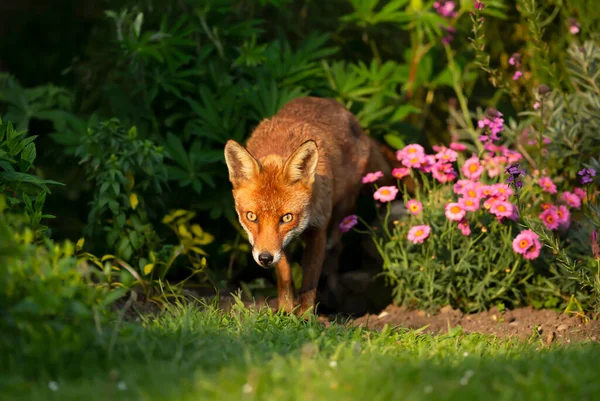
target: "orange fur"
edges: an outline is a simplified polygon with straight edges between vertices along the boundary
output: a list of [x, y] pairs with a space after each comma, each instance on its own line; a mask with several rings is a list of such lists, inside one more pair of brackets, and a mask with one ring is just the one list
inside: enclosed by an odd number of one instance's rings
[[[361, 177], [369, 171], [381, 170], [389, 177], [391, 167], [377, 142], [369, 138], [360, 127], [356, 117], [335, 100], [310, 97], [291, 100], [272, 118], [263, 120], [256, 128], [247, 142], [246, 148], [231, 140], [225, 145], [225, 155], [233, 188], [233, 195], [240, 222], [248, 234], [256, 263], [269, 265], [269, 255], [277, 270], [279, 307], [289, 311], [294, 307], [294, 294], [289, 262], [284, 251], [285, 246], [296, 236], [302, 235], [306, 243], [303, 264], [303, 282], [299, 293], [300, 311], [304, 312], [314, 306], [317, 286], [327, 250], [340, 247], [339, 225], [342, 219], [353, 211], [361, 186]], [[291, 221], [284, 221], [287, 214], [292, 214]]]

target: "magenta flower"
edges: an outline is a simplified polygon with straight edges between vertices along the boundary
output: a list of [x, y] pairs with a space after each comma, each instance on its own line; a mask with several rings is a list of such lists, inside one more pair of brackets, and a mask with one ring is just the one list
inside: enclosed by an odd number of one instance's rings
[[491, 205], [490, 209], [490, 213], [491, 213], [498, 217], [511, 217], [513, 214], [514, 205], [507, 201], [499, 200]]
[[460, 221], [465, 217], [466, 213], [466, 211], [461, 207], [459, 203], [453, 202], [454, 203], [450, 203], [445, 206], [445, 214], [448, 219], [452, 221]]
[[480, 207], [480, 199], [478, 198], [464, 197], [466, 198], [460, 198], [458, 202], [459, 206], [466, 211], [474, 212], [478, 210]]
[[512, 243], [513, 251], [519, 254], [522, 254], [525, 259], [533, 260], [540, 256], [541, 248], [541, 244], [539, 240], [539, 236], [530, 230], [523, 230], [520, 234], [516, 236]]
[[475, 154], [471, 158], [467, 159], [465, 163], [462, 168], [462, 171], [465, 177], [475, 181], [479, 179], [484, 170], [484, 168]]
[[383, 177], [383, 173], [380, 171], [376, 171], [378, 172], [371, 172], [366, 174], [362, 179], [362, 183], [364, 184], [368, 183], [372, 183]]
[[455, 2], [450, 0], [439, 0], [434, 2], [433, 6], [436, 10], [437, 13], [443, 17], [449, 18], [453, 18], [458, 14], [455, 10], [456, 6]]
[[398, 179], [401, 179], [409, 175], [410, 175], [410, 170], [411, 169], [402, 167], [403, 168], [394, 168], [392, 171], [392, 176]]
[[482, 142], [487, 142], [488, 145], [493, 142], [499, 140], [498, 134], [504, 129], [504, 119], [502, 118], [503, 114], [497, 110], [491, 108], [486, 111], [486, 115], [483, 119], [478, 121], [478, 127], [483, 129], [487, 128], [486, 132], [489, 132], [489, 134], [485, 134], [480, 136], [479, 140]]
[[512, 78], [515, 81], [519, 79], [523, 74], [520, 70], [516, 70]]
[[409, 241], [413, 242], [413, 244], [422, 243], [429, 237], [431, 230], [430, 226], [426, 225], [419, 225], [411, 228], [408, 233], [407, 237]]
[[430, 173], [434, 165], [437, 163], [434, 155], [425, 155], [423, 158], [423, 162], [420, 167], [421, 170], [426, 173]]
[[347, 232], [351, 230], [358, 222], [357, 216], [355, 215], [349, 215], [343, 219], [339, 226], [339, 228], [341, 232]]
[[461, 231], [461, 232], [464, 236], [468, 236], [472, 233], [471, 232], [470, 226], [469, 226], [467, 221], [463, 219], [458, 223], [458, 227]]
[[443, 183], [449, 182], [454, 180], [457, 176], [457, 175], [453, 168], [451, 164], [447, 163], [437, 163], [431, 168], [432, 175], [438, 182]]
[[474, 0], [475, 5], [475, 9], [478, 10], [482, 10], [484, 6], [482, 1], [478, 0]]
[[582, 177], [581, 180], [581, 184], [585, 185], [593, 182], [593, 178], [591, 177], [595, 177], [596, 173], [595, 169], [589, 168], [584, 168], [578, 172], [578, 175]]
[[570, 192], [566, 191], [561, 194], [561, 199], [569, 206], [576, 209], [579, 209], [581, 205], [581, 201], [580, 197], [576, 195], [577, 194]]
[[575, 188], [574, 190], [574, 194], [578, 196], [582, 201], [585, 199], [586, 199], [587, 195], [585, 190], [581, 188]]
[[382, 186], [374, 193], [373, 198], [383, 203], [388, 202], [389, 202], [395, 199], [398, 192], [398, 189], [394, 186]]
[[533, 109], [536, 110], [538, 110], [540, 107], [540, 103], [536, 101], [533, 105]]
[[558, 228], [560, 221], [557, 211], [556, 207], [552, 207], [545, 210], [538, 216], [542, 221], [547, 228], [551, 230], [554, 230]]
[[453, 142], [449, 144], [450, 149], [454, 150], [458, 152], [465, 151], [466, 149], [466, 145], [459, 143], [455, 142]]
[[543, 191], [551, 194], [555, 194], [557, 193], [557, 189], [555, 185], [549, 177], [543, 176], [539, 179], [538, 183], [542, 188]]
[[570, 222], [571, 214], [568, 208], [564, 205], [560, 205], [556, 210], [557, 215], [559, 220], [559, 226], [565, 229], [568, 229], [570, 225], [571, 221]]
[[406, 205], [406, 206], [410, 213], [414, 215], [418, 215], [422, 210], [423, 207], [421, 202], [418, 201], [413, 199], [414, 200], [409, 200]]

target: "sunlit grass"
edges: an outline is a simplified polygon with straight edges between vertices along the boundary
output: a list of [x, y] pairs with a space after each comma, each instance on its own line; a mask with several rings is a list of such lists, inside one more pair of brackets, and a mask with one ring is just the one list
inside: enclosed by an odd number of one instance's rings
[[326, 329], [316, 321], [305, 322], [293, 317], [276, 314], [265, 308], [257, 312], [236, 305], [228, 314], [211, 307], [201, 308], [189, 305], [172, 307], [158, 317], [145, 319], [140, 323], [127, 323], [110, 359], [101, 353], [95, 359], [87, 355], [85, 364], [66, 360], [61, 370], [42, 373], [37, 379], [25, 379], [17, 372], [0, 379], [0, 400], [245, 400], [412, 400], [430, 399], [505, 400], [590, 400], [600, 398], [600, 382], [597, 378], [600, 344], [585, 344], [547, 347], [538, 337], [525, 342], [500, 339], [492, 336], [464, 333], [458, 328], [447, 334], [434, 336], [408, 330], [387, 328], [380, 332], [334, 325]]

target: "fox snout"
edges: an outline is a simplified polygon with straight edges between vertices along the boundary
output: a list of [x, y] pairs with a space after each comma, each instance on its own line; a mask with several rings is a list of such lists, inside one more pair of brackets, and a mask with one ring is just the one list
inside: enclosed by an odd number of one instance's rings
[[255, 260], [257, 264], [264, 268], [268, 268], [272, 267], [278, 263], [281, 257], [281, 251], [274, 252], [264, 251], [260, 251], [256, 249], [253, 249], [252, 253]]

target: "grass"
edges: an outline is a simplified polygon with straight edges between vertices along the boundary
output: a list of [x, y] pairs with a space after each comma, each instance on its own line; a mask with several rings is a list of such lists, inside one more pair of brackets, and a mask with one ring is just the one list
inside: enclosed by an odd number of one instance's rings
[[600, 382], [597, 369], [600, 356], [600, 345], [589, 343], [547, 347], [540, 338], [533, 337], [528, 341], [504, 340], [491, 336], [464, 333], [458, 328], [445, 335], [427, 335], [414, 331], [388, 328], [380, 332], [334, 325], [326, 329], [315, 321], [305, 322], [264, 309], [256, 312], [237, 305], [228, 314], [209, 306], [202, 308], [177, 304], [159, 316], [126, 323], [111, 355], [91, 349], [57, 367], [48, 368], [40, 364], [35, 376], [27, 378], [23, 372], [14, 371], [0, 376], [0, 400], [158, 400], [162, 401], [207, 400], [477, 400], [600, 400]]

